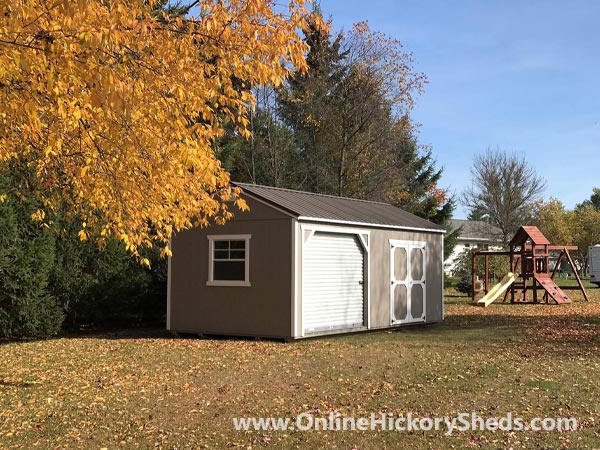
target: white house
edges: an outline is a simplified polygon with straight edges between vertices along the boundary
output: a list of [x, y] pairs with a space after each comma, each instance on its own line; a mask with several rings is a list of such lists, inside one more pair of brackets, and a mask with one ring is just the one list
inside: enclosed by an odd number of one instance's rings
[[454, 269], [458, 255], [464, 251], [473, 248], [479, 248], [480, 250], [495, 249], [499, 249], [502, 245], [502, 233], [500, 229], [488, 223], [480, 221], [475, 221], [456, 219], [452, 219], [452, 228], [457, 229], [463, 227], [457, 241], [456, 247], [453, 252], [445, 261], [444, 266], [444, 270], [446, 274], [451, 275]]

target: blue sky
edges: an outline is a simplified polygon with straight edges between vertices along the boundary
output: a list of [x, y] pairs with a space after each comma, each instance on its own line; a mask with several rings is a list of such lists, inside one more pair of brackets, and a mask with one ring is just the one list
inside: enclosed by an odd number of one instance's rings
[[[557, 197], [570, 208], [591, 195], [593, 186], [600, 187], [600, 25], [600, 1], [499, 1], [458, 1], [321, 0], [321, 8], [325, 16], [331, 16], [335, 29], [349, 29], [354, 22], [367, 20], [371, 28], [399, 39], [415, 57], [417, 70], [426, 73], [429, 83], [418, 101], [412, 117], [420, 124], [420, 142], [431, 145], [439, 166], [445, 168], [441, 185], [458, 194], [470, 183], [470, 166], [474, 155], [485, 151], [488, 147], [505, 149], [525, 156], [530, 163], [549, 182], [544, 197]], [[467, 212], [459, 205], [455, 217], [464, 218]]]

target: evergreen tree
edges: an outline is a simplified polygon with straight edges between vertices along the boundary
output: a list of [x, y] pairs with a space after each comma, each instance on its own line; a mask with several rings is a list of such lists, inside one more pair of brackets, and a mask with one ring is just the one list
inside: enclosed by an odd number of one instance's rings
[[278, 187], [294, 187], [299, 188], [302, 173], [300, 169], [302, 165], [296, 147], [293, 134], [290, 128], [286, 126], [276, 114], [275, 92], [272, 86], [265, 86], [254, 90], [257, 105], [254, 110], [250, 112], [250, 122], [249, 126], [252, 136], [248, 139], [230, 130], [220, 141], [217, 147], [217, 155], [227, 169], [231, 172], [233, 180]]
[[232, 179], [328, 194], [388, 202], [447, 228], [445, 253], [450, 256], [460, 231], [450, 229], [450, 219], [455, 207], [454, 199], [438, 186], [442, 171], [437, 168], [430, 149], [419, 144], [409, 114], [412, 104], [412, 91], [418, 91], [424, 80], [421, 75], [412, 73], [410, 56], [401, 52], [399, 42], [370, 31], [365, 24], [357, 24], [347, 36], [339, 34], [333, 36], [328, 29], [318, 26], [318, 21], [310, 21], [304, 38], [310, 49], [306, 58], [309, 68], [307, 73], [297, 73], [273, 97], [268, 89], [256, 91], [257, 107], [251, 118], [252, 137], [249, 142], [232, 132], [221, 141], [220, 149], [222, 161], [233, 161]]
[[24, 185], [34, 183], [35, 177], [28, 176], [13, 165], [7, 170], [0, 172], [0, 192], [2, 196], [0, 203], [0, 330], [4, 336], [45, 337], [59, 332], [64, 316], [63, 310], [49, 288], [49, 282], [55, 255], [55, 235], [38, 221], [33, 221], [32, 217], [41, 206], [37, 201], [26, 198], [22, 195]]
[[589, 199], [584, 200], [582, 203], [576, 205], [576, 209], [579, 210], [587, 206], [590, 206], [597, 210], [600, 210], [600, 188], [594, 188], [592, 193]]
[[[341, 50], [342, 35], [331, 36], [329, 29], [323, 28], [314, 20], [310, 20], [304, 39], [310, 48], [306, 58], [309, 70], [305, 73], [297, 72], [278, 93], [278, 111], [284, 122], [292, 130], [299, 158], [300, 165], [296, 168], [298, 175], [298, 187], [306, 191], [325, 193], [335, 193], [335, 161], [332, 157], [330, 134], [333, 130], [331, 123], [343, 106], [343, 102], [337, 94], [339, 85], [346, 70], [343, 60], [344, 56]], [[315, 14], [321, 14], [317, 10]]]
[[453, 197], [449, 197], [445, 190], [437, 188], [442, 175], [442, 169], [437, 169], [430, 148], [420, 146], [414, 133], [402, 131], [398, 134], [395, 150], [394, 172], [388, 185], [385, 200], [398, 207], [445, 227], [446, 231], [444, 243], [444, 256], [452, 255], [458, 237], [461, 229], [453, 229], [451, 225], [451, 219], [455, 209], [455, 201]]
[[59, 333], [65, 317], [68, 325], [94, 324], [103, 326], [130, 325], [137, 322], [163, 320], [166, 308], [166, 260], [160, 258], [157, 249], [147, 251], [142, 255], [153, 262], [151, 270], [141, 266], [125, 249], [123, 244], [113, 239], [108, 239], [102, 249], [95, 242], [81, 241], [77, 232], [79, 228], [76, 219], [68, 217], [68, 211], [56, 211], [53, 217], [43, 217], [38, 213], [41, 205], [33, 193], [38, 187], [26, 164], [14, 162], [0, 172], [0, 334], [9, 337], [44, 338]]
[[468, 220], [475, 221], [480, 221], [490, 223], [491, 220], [488, 212], [486, 210], [484, 205], [478, 205], [470, 209], [468, 216]]

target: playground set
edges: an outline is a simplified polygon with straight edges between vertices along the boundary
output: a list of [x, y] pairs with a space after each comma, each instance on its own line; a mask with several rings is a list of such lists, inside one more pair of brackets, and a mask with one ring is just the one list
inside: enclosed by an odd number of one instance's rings
[[[509, 297], [511, 303], [549, 303], [551, 298], [556, 304], [565, 304], [573, 302], [563, 291], [571, 289], [581, 290], [585, 301], [589, 300], [572, 258], [569, 252], [579, 248], [575, 246], [562, 246], [552, 245], [536, 226], [521, 226], [510, 242], [508, 251], [478, 251], [473, 253], [472, 260], [472, 299], [477, 305], [486, 307], [503, 295], [504, 303]], [[510, 260], [510, 272], [497, 284], [489, 290], [489, 256], [508, 256]], [[564, 258], [568, 261], [579, 286], [567, 286], [559, 287], [554, 280], [558, 269]], [[477, 279], [477, 260], [480, 256], [485, 258], [483, 280]], [[550, 252], [558, 252], [558, 257], [551, 273], [550, 272]], [[541, 299], [538, 295], [538, 290], [544, 290]], [[531, 300], [527, 297], [531, 290]]]

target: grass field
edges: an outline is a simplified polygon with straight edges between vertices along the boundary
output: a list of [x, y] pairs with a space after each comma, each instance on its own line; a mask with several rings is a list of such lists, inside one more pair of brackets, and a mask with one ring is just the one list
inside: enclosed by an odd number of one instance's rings
[[[485, 309], [471, 306], [465, 298], [449, 291], [444, 324], [375, 333], [289, 343], [247, 340], [176, 339], [159, 330], [71, 336], [45, 341], [3, 343], [0, 348], [0, 448], [312, 448], [366, 449], [393, 448], [427, 449], [432, 448], [600, 448], [600, 290], [589, 291], [594, 301], [563, 306], [545, 305], [493, 305]], [[325, 416], [332, 410], [354, 418], [379, 412], [426, 417], [449, 416], [475, 411], [482, 417], [520, 416], [527, 420], [536, 417], [574, 416], [582, 428], [572, 432], [458, 432], [446, 437], [442, 431], [414, 432], [375, 431], [241, 432], [233, 430], [233, 416], [273, 416], [294, 417], [303, 411]]]

